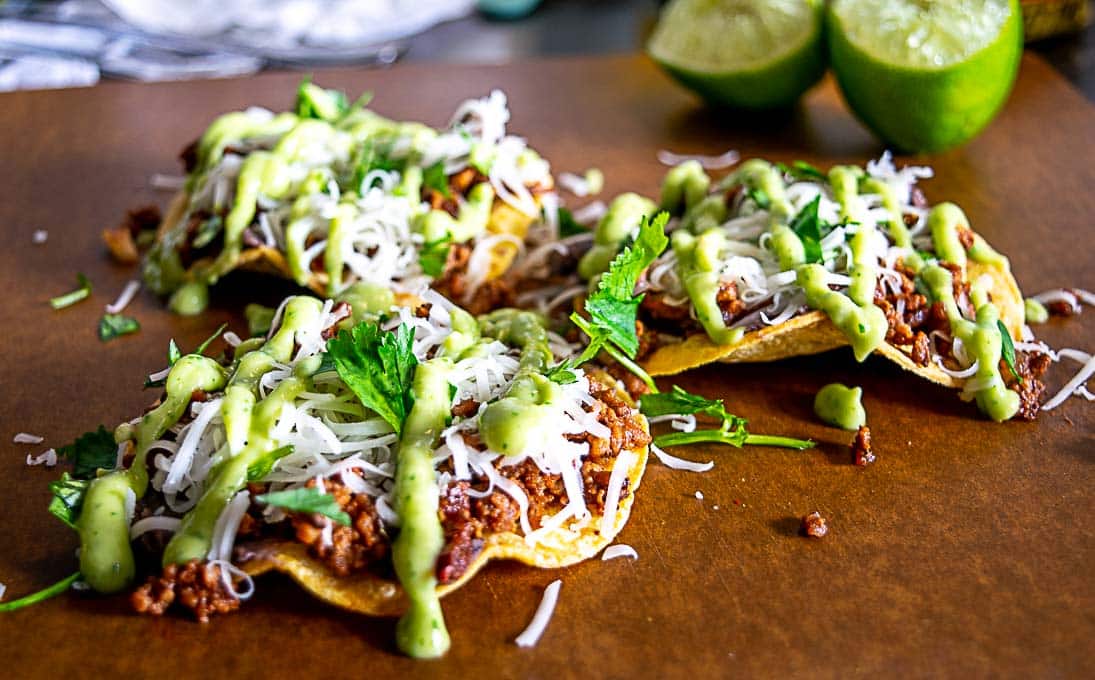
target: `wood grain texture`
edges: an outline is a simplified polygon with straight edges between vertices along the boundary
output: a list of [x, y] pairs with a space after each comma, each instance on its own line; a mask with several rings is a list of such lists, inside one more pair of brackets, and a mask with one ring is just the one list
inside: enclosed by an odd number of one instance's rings
[[[454, 646], [445, 661], [418, 664], [394, 653], [392, 622], [348, 615], [306, 597], [282, 577], [265, 578], [241, 612], [203, 626], [175, 617], [152, 619], [130, 615], [123, 600], [70, 595], [0, 618], [0, 674], [10, 677], [159, 677], [392, 676], [609, 677], [1092, 676], [1095, 672], [1095, 502], [1095, 443], [1092, 405], [1074, 401], [1034, 423], [989, 424], [947, 390], [919, 381], [877, 358], [857, 366], [846, 350], [769, 365], [708, 367], [680, 377], [681, 386], [724, 398], [756, 431], [814, 437], [821, 445], [813, 451], [695, 449], [678, 453], [717, 464], [702, 476], [650, 465], [630, 523], [619, 539], [637, 548], [640, 560], [593, 561], [555, 573], [498, 563], [444, 602]], [[134, 273], [109, 263], [97, 235], [131, 206], [169, 198], [146, 187], [151, 172], [175, 172], [174, 155], [219, 112], [254, 104], [285, 107], [299, 76], [270, 74], [244, 80], [152, 85], [110, 83], [93, 89], [0, 95], [0, 230], [7, 244], [0, 255], [4, 331], [0, 335], [0, 577], [11, 598], [53, 582], [74, 569], [75, 536], [46, 513], [46, 484], [58, 472], [24, 467], [28, 447], [8, 443], [17, 430], [44, 434], [48, 445], [62, 445], [85, 430], [134, 416], [154, 395], [140, 391], [143, 375], [162, 366], [169, 337], [189, 349], [224, 320], [243, 328], [238, 311], [246, 300], [276, 301], [291, 288], [262, 278], [234, 277], [236, 291], [215, 293], [211, 313], [200, 320], [172, 317], [144, 292], [131, 309], [144, 326], [140, 334], [101, 346], [94, 331], [99, 313]], [[442, 125], [459, 100], [500, 87], [511, 97], [512, 125], [560, 171], [605, 170], [608, 194], [626, 189], [653, 193], [663, 170], [653, 158], [657, 150], [718, 153], [728, 148], [781, 160], [863, 163], [882, 149], [845, 111], [830, 80], [811, 92], [801, 108], [784, 116], [737, 117], [705, 111], [640, 57], [540, 61], [499, 67], [404, 65], [385, 72], [341, 70], [316, 74], [323, 85], [373, 91], [380, 112]], [[1028, 292], [1065, 284], [1095, 288], [1092, 260], [1095, 110], [1039, 59], [1027, 57], [1012, 101], [986, 134], [964, 149], [929, 159], [938, 175], [923, 187], [932, 201], [957, 200], [977, 230], [1011, 258], [1018, 280]], [[849, 465], [847, 434], [818, 425], [810, 412], [814, 391], [833, 380], [862, 385], [879, 461], [864, 470]], [[562, 577], [560, 605], [538, 648], [526, 650], [511, 644], [534, 612], [544, 585]], [[1053, 344], [1095, 349], [1089, 313], [1038, 329]], [[54, 314], [46, 298], [71, 288], [76, 270], [86, 272], [96, 285], [93, 300]], [[830, 534], [820, 542], [797, 537], [798, 518], [814, 509], [829, 519]], [[34, 229], [49, 229], [48, 243], [32, 245]]]

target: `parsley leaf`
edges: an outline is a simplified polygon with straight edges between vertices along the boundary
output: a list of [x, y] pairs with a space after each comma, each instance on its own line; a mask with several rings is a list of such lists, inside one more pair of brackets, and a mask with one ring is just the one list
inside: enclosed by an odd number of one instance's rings
[[656, 393], [643, 395], [640, 400], [640, 408], [642, 413], [650, 418], [665, 415], [703, 415], [723, 421], [730, 421], [739, 422], [744, 425], [745, 421], [739, 417], [729, 414], [725, 409], [723, 402], [709, 399], [688, 392], [675, 384], [670, 392]]
[[56, 310], [63, 309], [89, 297], [92, 289], [91, 283], [83, 273], [77, 273], [78, 288], [71, 292], [50, 299], [51, 307]]
[[366, 407], [374, 411], [390, 424], [397, 434], [401, 434], [404, 421], [409, 413], [413, 404], [411, 385], [417, 360], [413, 352], [414, 331], [403, 323], [393, 332], [382, 331], [376, 324], [365, 321], [348, 330], [341, 330], [338, 335], [327, 342], [327, 350], [340, 377]]
[[255, 500], [274, 506], [297, 512], [319, 514], [329, 518], [347, 527], [352, 523], [349, 515], [343, 511], [333, 496], [322, 492], [313, 487], [300, 488], [269, 493], [257, 496]]
[[770, 198], [766, 192], [759, 188], [749, 188], [746, 192], [746, 196], [752, 200], [760, 210], [769, 210], [771, 205]]
[[248, 467], [247, 472], [247, 482], [257, 482], [261, 480], [272, 471], [277, 461], [294, 452], [294, 446], [287, 445], [263, 454]]
[[1002, 357], [1005, 363], [1019, 384], [1023, 384], [1023, 379], [1017, 370], [1015, 348], [1010, 333], [1005, 325], [1001, 320], [997, 320], [997, 326], [1001, 336], [1002, 344]]
[[173, 338], [169, 342], [167, 355], [168, 361], [168, 366], [173, 366], [181, 358], [182, 354]]
[[439, 161], [438, 162], [426, 168], [423, 173], [422, 185], [424, 189], [431, 189], [440, 193], [443, 197], [447, 199], [452, 197], [449, 185], [448, 177], [445, 172], [444, 162]]
[[596, 332], [590, 339], [595, 342], [601, 340], [609, 342], [617, 347], [629, 358], [633, 359], [637, 353], [639, 344], [635, 329], [637, 310], [643, 296], [633, 294], [639, 275], [667, 248], [668, 242], [664, 229], [668, 219], [668, 213], [662, 212], [652, 219], [645, 219], [633, 244], [618, 254], [600, 281], [597, 289], [585, 300], [585, 309]]
[[577, 376], [572, 369], [574, 368], [569, 361], [564, 361], [550, 368], [543, 373], [544, 376], [556, 384], [563, 385], [571, 384], [577, 381]]
[[71, 476], [68, 472], [64, 472], [60, 480], [56, 480], [48, 484], [52, 497], [48, 508], [49, 512], [55, 516], [71, 528], [76, 529], [75, 523], [79, 516], [87, 489], [90, 484], [91, 479], [77, 479]]
[[587, 228], [575, 220], [570, 210], [560, 206], [557, 210], [557, 219], [560, 239], [575, 235], [590, 232]]
[[114, 469], [117, 455], [117, 445], [114, 440], [113, 434], [101, 425], [96, 431], [86, 433], [77, 438], [73, 443], [56, 449], [59, 457], [69, 460], [74, 466], [72, 477], [79, 479], [89, 479], [95, 476], [96, 471], [101, 468], [108, 470]]
[[360, 148], [355, 165], [351, 182], [351, 186], [364, 191], [370, 187], [362, 186], [367, 175], [374, 170], [393, 171], [404, 172], [406, 161], [397, 160], [390, 157], [392, 143], [390, 139], [379, 138], [366, 140]]
[[119, 314], [112, 314], [106, 313], [100, 320], [98, 330], [98, 336], [101, 341], [106, 342], [121, 336], [136, 333], [140, 328], [139, 322], [134, 318]]
[[790, 228], [798, 235], [804, 246], [807, 263], [817, 263], [823, 261], [823, 255], [820, 243], [823, 237], [831, 231], [831, 227], [819, 217], [818, 213], [820, 202], [820, 195], [799, 211], [790, 223]]
[[424, 244], [419, 254], [419, 263], [424, 273], [434, 278], [440, 277], [444, 272], [448, 257], [452, 240], [450, 235], [446, 234], [444, 237]]
[[787, 175], [796, 180], [806, 180], [826, 182], [829, 181], [827, 175], [814, 166], [804, 161], [796, 160], [789, 166], [783, 163], [777, 163], [776, 166], [783, 174]]

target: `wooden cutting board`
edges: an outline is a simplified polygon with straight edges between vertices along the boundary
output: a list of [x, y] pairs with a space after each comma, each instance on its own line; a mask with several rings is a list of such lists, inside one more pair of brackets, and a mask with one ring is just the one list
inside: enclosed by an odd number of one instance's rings
[[[441, 677], [878, 676], [1092, 676], [1095, 672], [1095, 502], [1095, 406], [1076, 400], [1032, 423], [989, 424], [950, 393], [874, 358], [857, 366], [847, 350], [770, 365], [709, 367], [679, 378], [685, 388], [720, 397], [756, 431], [814, 437], [816, 451], [690, 449], [679, 454], [717, 462], [713, 471], [698, 475], [650, 464], [623, 541], [637, 548], [639, 560], [592, 561], [557, 573], [497, 564], [444, 602], [454, 646], [443, 662], [413, 662], [394, 653], [392, 622], [343, 613], [305, 596], [281, 577], [264, 578], [242, 611], [203, 626], [180, 617], [146, 618], [131, 615], [123, 599], [66, 595], [0, 619], [0, 675], [41, 676], [380, 677], [413, 672]], [[235, 292], [218, 292], [203, 319], [174, 318], [144, 292], [130, 310], [143, 324], [140, 334], [103, 345], [95, 338], [96, 319], [134, 272], [109, 263], [97, 235], [131, 207], [168, 198], [147, 186], [151, 173], [178, 173], [174, 155], [218, 113], [254, 104], [283, 109], [293, 97], [298, 74], [269, 74], [249, 79], [154, 85], [110, 83], [88, 90], [8, 94], [0, 98], [0, 225], [6, 245], [0, 257], [1, 312], [6, 324], [0, 340], [0, 580], [13, 598], [51, 583], [74, 570], [76, 537], [46, 512], [48, 482], [60, 472], [24, 466], [24, 454], [41, 448], [9, 443], [18, 430], [44, 434], [47, 446], [63, 445], [85, 430], [130, 418], [155, 396], [140, 389], [145, 374], [163, 366], [169, 337], [190, 349], [224, 320], [244, 329], [238, 311], [247, 300], [276, 301], [290, 288], [259, 278], [237, 278]], [[324, 86], [374, 91], [376, 110], [441, 125], [460, 100], [500, 87], [511, 97], [512, 127], [548, 158], [557, 172], [600, 167], [607, 177], [606, 197], [623, 190], [654, 192], [664, 169], [654, 160], [657, 149], [717, 154], [729, 148], [774, 159], [863, 163], [883, 150], [845, 110], [830, 80], [814, 90], [799, 109], [786, 115], [736, 116], [706, 111], [641, 57], [623, 56], [487, 66], [401, 65], [387, 71], [339, 70], [316, 74]], [[986, 133], [967, 148], [929, 159], [938, 177], [923, 184], [930, 201], [959, 201], [978, 230], [1010, 257], [1019, 281], [1030, 292], [1065, 285], [1094, 288], [1093, 248], [1095, 110], [1042, 61], [1027, 56], [1011, 103]], [[864, 470], [849, 464], [848, 434], [818, 425], [810, 410], [816, 389], [834, 380], [863, 385], [878, 461]], [[511, 642], [531, 618], [545, 584], [563, 579], [558, 609], [538, 648], [521, 650]], [[1052, 345], [1095, 349], [1092, 312], [1037, 329]], [[92, 301], [54, 313], [46, 299], [71, 288], [80, 270], [96, 284]], [[798, 518], [815, 509], [829, 519], [830, 534], [819, 542], [797, 536]], [[46, 244], [31, 244], [35, 229], [49, 230]], [[1065, 370], [1056, 370], [1050, 387], [1064, 383]]]

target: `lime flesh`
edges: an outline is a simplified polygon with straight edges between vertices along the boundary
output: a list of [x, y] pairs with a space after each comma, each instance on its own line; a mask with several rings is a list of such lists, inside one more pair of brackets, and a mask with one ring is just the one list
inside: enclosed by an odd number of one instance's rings
[[859, 118], [887, 143], [908, 152], [936, 152], [957, 146], [976, 136], [999, 112], [1012, 89], [1022, 52], [1022, 22], [1017, 0], [833, 0], [827, 15], [830, 60], [846, 101]]
[[788, 106], [820, 79], [825, 69], [825, 56], [822, 35], [822, 6], [820, 0], [673, 0], [666, 7], [647, 47], [650, 54], [668, 73], [711, 103], [737, 108], [764, 109]]

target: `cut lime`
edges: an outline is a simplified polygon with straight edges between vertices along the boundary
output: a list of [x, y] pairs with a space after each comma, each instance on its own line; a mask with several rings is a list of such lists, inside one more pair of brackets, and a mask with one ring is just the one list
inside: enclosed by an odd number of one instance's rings
[[676, 79], [712, 103], [739, 108], [764, 109], [789, 105], [820, 79], [825, 69], [825, 54], [822, 36], [822, 0], [672, 0], [665, 9], [647, 47], [651, 56]]
[[833, 0], [828, 11], [828, 38], [832, 65], [847, 102], [860, 119], [886, 142], [906, 151], [940, 151], [964, 143], [981, 131], [998, 113], [1012, 88], [1022, 52], [1022, 20], [1017, 0]]

